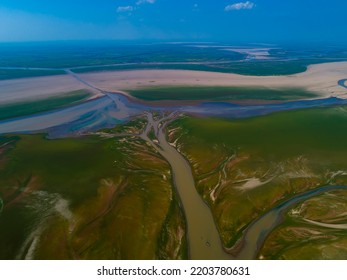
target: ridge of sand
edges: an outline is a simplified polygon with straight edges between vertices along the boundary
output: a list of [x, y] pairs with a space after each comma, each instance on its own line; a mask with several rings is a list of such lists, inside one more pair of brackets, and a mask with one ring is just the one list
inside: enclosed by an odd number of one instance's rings
[[347, 62], [336, 62], [334, 63], [328, 63], [312, 65], [308, 67], [307, 71], [298, 74], [278, 76], [250, 76], [235, 74], [201, 71], [179, 70], [135, 70], [87, 73], [79, 75], [85, 80], [106, 91], [113, 91], [120, 90], [124, 91], [146, 87], [163, 86], [221, 86], [277, 88], [292, 87], [302, 88], [318, 93], [320, 98], [333, 96], [343, 98], [347, 98], [346, 89], [338, 85], [338, 81], [342, 79], [347, 79]]
[[[292, 75], [274, 76], [252, 76], [214, 72], [183, 70], [138, 70], [116, 71], [106, 71], [81, 74], [76, 74], [82, 79], [95, 87], [107, 92], [119, 92], [126, 95], [126, 90], [136, 89], [145, 87], [164, 86], [223, 86], [276, 88], [291, 87], [302, 88], [316, 92], [319, 96], [316, 98], [321, 98], [333, 96], [343, 98], [347, 98], [347, 89], [338, 85], [338, 81], [342, 79], [347, 79], [347, 62], [330, 63], [318, 64], [309, 66], [306, 72]], [[0, 81], [0, 104], [12, 103], [27, 100], [32, 100], [54, 96], [64, 93], [82, 89], [92, 90], [88, 86], [82, 83], [70, 75], [58, 75], [56, 76], [27, 78], [7, 80]], [[94, 91], [94, 97], [100, 96], [100, 92]]]
[[50, 76], [29, 78], [25, 78], [5, 80], [0, 80], [0, 104], [7, 104], [25, 101], [35, 100], [47, 98], [64, 94], [74, 91], [80, 90], [84, 89], [94, 94], [94, 96], [97, 96], [98, 92], [94, 91], [90, 88], [84, 85], [69, 75], [56, 75]]

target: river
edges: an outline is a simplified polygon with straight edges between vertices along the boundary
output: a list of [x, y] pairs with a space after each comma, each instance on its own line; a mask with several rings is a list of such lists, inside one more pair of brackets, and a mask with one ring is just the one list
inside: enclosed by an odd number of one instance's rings
[[[233, 248], [225, 250], [223, 246], [212, 215], [210, 210], [196, 190], [191, 168], [188, 162], [174, 147], [170, 145], [166, 138], [165, 128], [168, 123], [173, 119], [174, 113], [162, 118], [154, 120], [153, 115], [148, 112], [146, 114], [148, 122], [146, 128], [142, 134], [141, 137], [156, 149], [167, 161], [170, 165], [175, 187], [178, 193], [186, 218], [188, 229], [189, 257], [192, 259], [206, 260], [213, 259], [230, 259], [251, 260], [257, 258], [259, 251], [261, 247], [272, 230], [282, 222], [283, 216], [288, 209], [298, 203], [312, 197], [328, 191], [343, 189], [347, 190], [347, 186], [326, 186], [307, 191], [291, 198], [281, 203], [273, 208], [251, 223], [244, 231], [241, 238], [236, 243]], [[156, 137], [155, 141], [149, 139], [148, 134], [153, 129]], [[227, 254], [226, 251], [232, 251], [234, 254]]]
[[257, 256], [261, 247], [266, 239], [273, 229], [281, 223], [283, 219], [283, 216], [287, 210], [293, 206], [298, 203], [325, 192], [342, 189], [347, 190], [347, 186], [324, 186], [311, 190], [307, 191], [291, 198], [274, 207], [259, 218], [251, 223], [244, 231], [242, 236], [238, 243], [241, 244], [236, 255], [238, 259], [255, 259]]
[[347, 79], [343, 79], [338, 81], [338, 85], [347, 89], [347, 84], [346, 86]]
[[[63, 109], [15, 119], [0, 121], [0, 134], [13, 133], [29, 133], [46, 132], [50, 138], [56, 138], [77, 135], [107, 127], [112, 127], [119, 123], [126, 122], [130, 117], [146, 113], [148, 122], [146, 128], [140, 137], [152, 145], [170, 164], [175, 187], [179, 196], [186, 218], [188, 231], [189, 255], [191, 259], [256, 259], [259, 250], [266, 238], [281, 221], [284, 212], [297, 203], [306, 199], [324, 192], [336, 189], [347, 189], [343, 186], [328, 186], [309, 191], [294, 197], [273, 208], [248, 226], [239, 242], [234, 256], [227, 254], [223, 246], [210, 209], [197, 192], [191, 168], [188, 161], [172, 146], [167, 142], [165, 126], [175, 117], [175, 112], [155, 120], [151, 111], [162, 112], [167, 111], [185, 113], [191, 113], [208, 116], [219, 116], [229, 118], [238, 118], [263, 115], [279, 111], [317, 107], [318, 106], [334, 106], [347, 104], [346, 99], [332, 98], [286, 102], [281, 104], [259, 105], [246, 106], [227, 103], [203, 103], [192, 106], [177, 106], [171, 107], [147, 106], [137, 103], [118, 93], [106, 92], [81, 79], [77, 74], [66, 70], [74, 78], [91, 88], [100, 92], [102, 96], [96, 99]], [[148, 134], [152, 127], [155, 132], [156, 142], [148, 138]], [[345, 87], [346, 79], [338, 82], [340, 86]]]
[[[144, 132], [141, 136], [144, 140], [151, 144], [166, 160], [170, 165], [175, 187], [179, 196], [186, 220], [188, 229], [189, 257], [192, 259], [209, 260], [214, 259], [229, 259], [232, 257], [225, 252], [211, 212], [210, 210], [196, 190], [191, 168], [187, 160], [172, 146], [167, 142], [165, 129], [166, 125], [172, 120], [173, 114], [154, 121], [152, 113], [147, 113], [148, 124]], [[155, 133], [156, 138], [155, 142], [147, 136], [152, 127]]]

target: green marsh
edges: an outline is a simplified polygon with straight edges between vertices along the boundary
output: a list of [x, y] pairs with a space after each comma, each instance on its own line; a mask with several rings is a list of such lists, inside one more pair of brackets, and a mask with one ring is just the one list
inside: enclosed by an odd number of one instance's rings
[[136, 98], [148, 101], [167, 100], [207, 100], [216, 101], [239, 100], [254, 100], [277, 101], [288, 101], [293, 100], [315, 98], [317, 94], [298, 88], [282, 88], [278, 89], [258, 88], [228, 87], [219, 87], [153, 87], [133, 90], [129, 90], [129, 93]]

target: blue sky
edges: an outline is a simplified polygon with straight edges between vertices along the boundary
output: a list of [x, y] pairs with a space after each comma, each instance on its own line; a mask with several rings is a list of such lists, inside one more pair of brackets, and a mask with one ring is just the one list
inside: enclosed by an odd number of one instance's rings
[[346, 42], [347, 20], [346, 22], [347, 0], [253, 0], [249, 1], [239, 0], [61, 0], [57, 1], [41, 0], [0, 0], [0, 41], [77, 40], [100, 39], [105, 40], [148, 40], [171, 41], [221, 41], [259, 43], [284, 42], [302, 43], [317, 42]]

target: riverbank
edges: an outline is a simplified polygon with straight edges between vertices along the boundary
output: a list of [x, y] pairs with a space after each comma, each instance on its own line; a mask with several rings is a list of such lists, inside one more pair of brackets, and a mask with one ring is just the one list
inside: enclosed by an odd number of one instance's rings
[[[336, 186], [347, 185], [346, 162], [347, 151], [344, 144], [347, 138], [345, 127], [346, 119], [346, 106], [319, 108], [282, 112], [266, 116], [232, 121], [223, 119], [185, 117], [174, 122], [169, 128], [169, 139], [172, 145], [189, 160], [194, 177], [196, 189], [210, 207], [224, 246], [231, 249], [229, 252], [237, 258], [260, 258], [259, 250], [268, 240], [260, 234], [269, 225], [266, 235], [271, 234], [272, 226], [277, 226], [289, 208], [285, 207], [282, 213], [270, 212], [282, 203], [294, 200], [300, 194], [317, 190], [326, 185]], [[308, 240], [298, 233], [296, 240], [290, 239], [284, 230], [276, 241], [280, 248], [291, 248], [295, 242], [304, 242]], [[312, 252], [320, 252], [320, 244], [325, 244], [324, 233], [317, 235], [317, 242], [311, 246]], [[306, 217], [319, 222], [321, 206], [311, 212], [316, 214]], [[271, 244], [267, 244], [267, 258], [271, 258]], [[253, 227], [253, 222], [257, 220], [264, 216], [263, 225], [258, 223]], [[247, 233], [247, 241], [241, 238], [252, 225], [253, 229]], [[287, 237], [289, 241], [283, 244], [281, 236]], [[331, 221], [339, 216], [331, 212]], [[277, 250], [277, 258], [281, 257], [281, 250]], [[330, 232], [331, 239], [335, 237], [335, 232]], [[337, 255], [329, 254], [330, 258], [335, 259]], [[298, 252], [297, 258], [305, 258]], [[303, 233], [307, 228], [301, 224]]]

